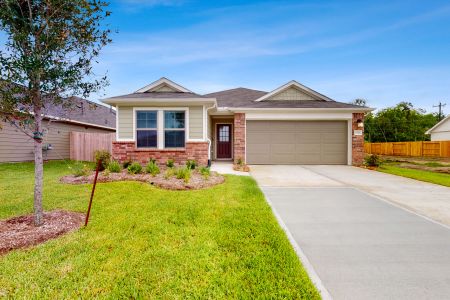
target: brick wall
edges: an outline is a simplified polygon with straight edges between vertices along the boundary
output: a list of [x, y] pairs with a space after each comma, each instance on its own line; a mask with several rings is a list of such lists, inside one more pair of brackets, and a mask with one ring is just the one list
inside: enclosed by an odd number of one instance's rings
[[245, 121], [246, 123], [245, 117], [245, 113], [235, 113], [234, 116], [234, 150], [233, 148], [234, 153], [234, 157], [235, 163], [238, 159], [242, 159], [243, 162], [245, 162]]
[[181, 165], [185, 164], [186, 160], [196, 160], [199, 165], [206, 166], [208, 162], [208, 142], [186, 142], [186, 146], [185, 149], [179, 150], [170, 150], [166, 149], [158, 150], [152, 150], [136, 149], [134, 142], [123, 142], [117, 141], [113, 143], [112, 158], [122, 163], [128, 160], [139, 162], [143, 165], [147, 164], [150, 158], [156, 159], [158, 163], [165, 164], [168, 159], [173, 159], [177, 165]]
[[[352, 164], [358, 166], [363, 164], [364, 154], [364, 128], [361, 128], [357, 126], [357, 120], [365, 121], [364, 120], [364, 113], [353, 113], [352, 124]], [[363, 134], [359, 136], [355, 136], [354, 134], [354, 130], [362, 130]]]

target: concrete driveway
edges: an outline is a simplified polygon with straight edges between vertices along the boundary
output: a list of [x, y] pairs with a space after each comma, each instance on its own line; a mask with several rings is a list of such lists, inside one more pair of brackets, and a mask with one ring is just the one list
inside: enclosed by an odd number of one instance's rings
[[330, 296], [335, 299], [448, 299], [450, 292], [450, 229], [429, 219], [400, 207], [405, 207], [442, 222], [449, 222], [450, 202], [450, 188], [420, 182], [413, 180], [347, 166], [251, 166], [251, 173], [261, 187], [281, 224], [286, 231], [310, 275], [325, 297]]

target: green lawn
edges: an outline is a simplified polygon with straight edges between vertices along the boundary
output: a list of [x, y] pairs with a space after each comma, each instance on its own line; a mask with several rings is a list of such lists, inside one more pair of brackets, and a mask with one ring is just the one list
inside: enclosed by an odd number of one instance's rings
[[[282, 230], [277, 223], [254, 180], [248, 177], [227, 176], [226, 183], [207, 190], [191, 191], [168, 191], [155, 188], [148, 184], [133, 182], [98, 184], [89, 227], [29, 249], [13, 251], [0, 258], [0, 297], [46, 299], [77, 298], [190, 298], [300, 298], [315, 299], [320, 298]], [[0, 219], [30, 213], [32, 209], [33, 165], [29, 163], [17, 164], [0, 164]], [[57, 182], [60, 176], [69, 172], [67, 164], [63, 162], [52, 162], [45, 165], [44, 205], [46, 210], [61, 208], [80, 212], [86, 210], [91, 185], [67, 185]]]
[[423, 170], [411, 169], [399, 167], [396, 163], [386, 163], [376, 170], [383, 172], [391, 174], [410, 178], [418, 180], [437, 184], [450, 187], [450, 175], [448, 174], [440, 173], [431, 171]]

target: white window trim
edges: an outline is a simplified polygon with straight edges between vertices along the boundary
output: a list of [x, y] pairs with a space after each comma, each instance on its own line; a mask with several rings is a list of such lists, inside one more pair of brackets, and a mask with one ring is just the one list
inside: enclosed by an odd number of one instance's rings
[[[164, 111], [185, 111], [185, 143], [190, 141], [189, 138], [189, 107], [133, 107], [133, 141], [137, 144], [136, 133], [137, 128], [136, 115], [136, 111], [157, 111], [157, 148], [138, 148], [143, 149], [156, 150], [154, 149], [163, 150], [175, 150], [180, 148], [164, 148]], [[186, 147], [181, 148], [183, 149]]]

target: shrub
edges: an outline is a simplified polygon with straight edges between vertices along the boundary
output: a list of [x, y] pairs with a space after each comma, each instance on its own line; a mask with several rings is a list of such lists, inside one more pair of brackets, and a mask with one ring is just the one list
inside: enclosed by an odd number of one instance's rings
[[181, 167], [176, 170], [175, 173], [177, 179], [184, 179], [185, 183], [188, 183], [190, 179], [191, 175], [191, 170], [186, 167]]
[[206, 167], [201, 167], [200, 169], [200, 173], [204, 178], [205, 179], [207, 180], [209, 178], [210, 174], [210, 168]]
[[236, 164], [239, 166], [243, 166], [244, 164], [242, 158], [238, 158], [236, 161]]
[[380, 166], [382, 161], [381, 160], [379, 156], [375, 154], [370, 154], [364, 157], [364, 164], [367, 166], [373, 167], [377, 167]]
[[146, 172], [152, 175], [153, 176], [155, 176], [160, 173], [160, 170], [157, 164], [156, 165], [156, 161], [151, 159], [147, 165], [146, 168]]
[[164, 176], [164, 177], [166, 180], [175, 175], [175, 169], [173, 168], [169, 168], [165, 171]]
[[129, 174], [138, 174], [142, 172], [142, 167], [139, 163], [135, 162], [131, 163], [128, 167], [127, 170]]
[[168, 159], [166, 163], [166, 166], [169, 168], [173, 168], [174, 166], [174, 160], [172, 159]]
[[132, 161], [130, 160], [126, 160], [128, 161], [124, 161], [122, 165], [124, 169], [127, 169], [132, 163]]
[[109, 152], [105, 150], [96, 150], [94, 156], [95, 154], [95, 161], [98, 162], [101, 158], [102, 163], [101, 163], [99, 171], [102, 171], [106, 169], [111, 159], [111, 156]]
[[108, 177], [110, 174], [111, 173], [109, 169], [105, 169], [103, 173], [104, 176]]
[[116, 161], [112, 161], [108, 164], [108, 168], [107, 168], [110, 172], [115, 173], [119, 173], [121, 171], [121, 167], [120, 164]]
[[194, 170], [197, 166], [197, 162], [194, 160], [187, 160], [186, 163], [186, 167], [191, 170]]
[[77, 162], [71, 167], [72, 171], [72, 173], [75, 177], [86, 176], [91, 172], [91, 168], [86, 164], [80, 163], [82, 162]]

